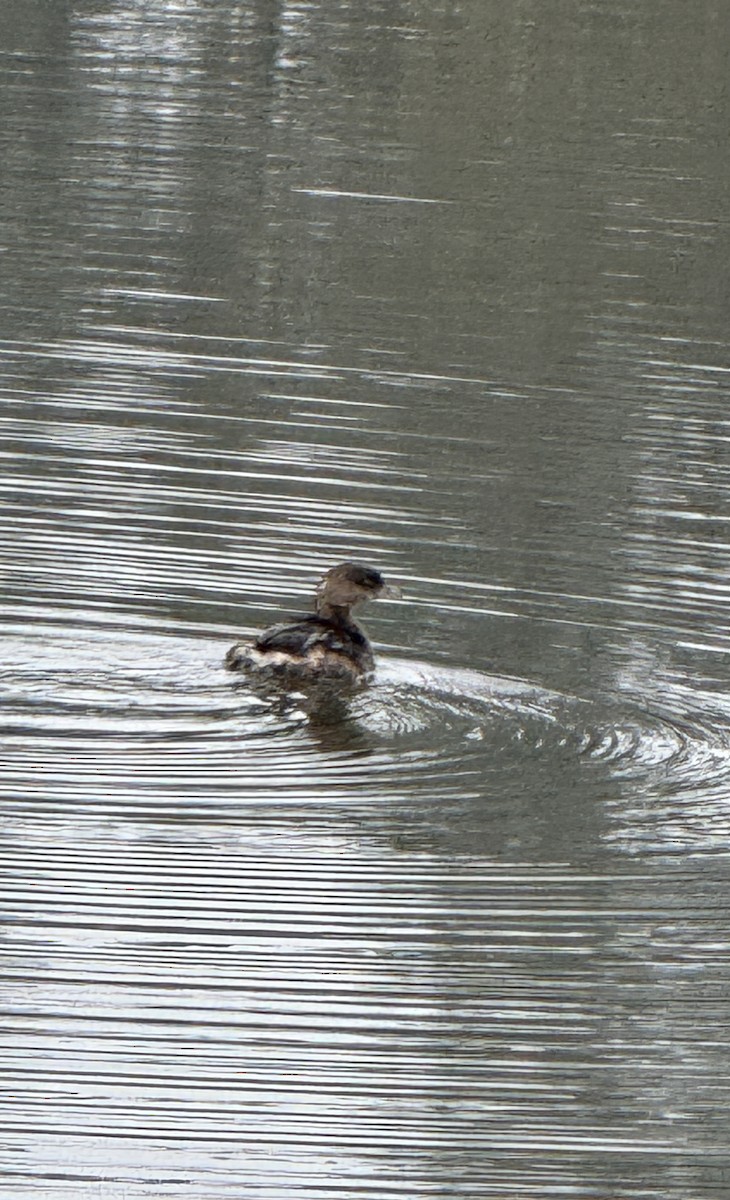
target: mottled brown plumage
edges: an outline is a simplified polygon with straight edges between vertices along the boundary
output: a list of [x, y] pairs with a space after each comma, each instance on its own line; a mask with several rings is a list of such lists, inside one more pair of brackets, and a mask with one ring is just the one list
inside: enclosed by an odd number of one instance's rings
[[399, 589], [387, 584], [378, 570], [353, 562], [345, 562], [329, 570], [317, 586], [315, 596], [315, 613], [273, 626], [259, 634], [252, 641], [235, 644], [227, 653], [225, 663], [229, 669], [295, 678], [322, 677], [356, 680], [366, 675], [374, 666], [372, 651], [366, 635], [350, 614], [354, 606], [378, 597], [397, 598], [400, 594]]

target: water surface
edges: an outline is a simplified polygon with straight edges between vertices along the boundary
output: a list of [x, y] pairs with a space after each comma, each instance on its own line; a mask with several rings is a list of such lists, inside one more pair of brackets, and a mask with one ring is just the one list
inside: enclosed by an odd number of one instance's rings
[[[687, 1200], [728, 1193], [727, 1087], [730, 708], [726, 695], [728, 645], [726, 216], [724, 7], [715, 2], [520, 4], [317, 0], [306, 4], [170, 2], [153, 5], [8, 0], [0, 17], [0, 104], [3, 132], [1, 334], [2, 775], [2, 1196], [91, 1200], [498, 1197], [595, 1197]], [[368, 611], [379, 667], [370, 687], [335, 704], [263, 693], [222, 668], [233, 639], [307, 606], [320, 571], [347, 556], [370, 562], [403, 587], [405, 600]]]

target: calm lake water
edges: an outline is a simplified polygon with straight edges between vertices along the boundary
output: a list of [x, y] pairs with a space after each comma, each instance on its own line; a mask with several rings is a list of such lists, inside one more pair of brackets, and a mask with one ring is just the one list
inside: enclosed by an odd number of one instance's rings
[[[0, 1176], [2, 1200], [405, 1200], [562, 1197], [657, 1200], [730, 1196], [730, 924], [730, 409], [728, 405], [727, 6], [719, 1], [499, 0], [154, 0], [6, 0], [0, 9], [2, 601]], [[258, 694], [221, 664], [236, 637], [309, 606], [316, 578], [343, 557], [371, 563], [404, 589], [403, 601], [374, 605], [366, 618], [380, 664], [371, 687], [323, 713], [301, 698]]]

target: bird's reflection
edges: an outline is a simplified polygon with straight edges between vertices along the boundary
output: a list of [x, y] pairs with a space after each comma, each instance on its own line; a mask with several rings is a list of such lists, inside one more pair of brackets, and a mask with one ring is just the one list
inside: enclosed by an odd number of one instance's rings
[[364, 727], [353, 713], [352, 701], [366, 690], [367, 684], [363, 682], [321, 679], [299, 682], [296, 689], [292, 689], [277, 679], [249, 677], [234, 682], [235, 689], [252, 694], [261, 700], [268, 715], [288, 725], [301, 723], [316, 748], [326, 753], [341, 752], [371, 754], [375, 747], [373, 733]]

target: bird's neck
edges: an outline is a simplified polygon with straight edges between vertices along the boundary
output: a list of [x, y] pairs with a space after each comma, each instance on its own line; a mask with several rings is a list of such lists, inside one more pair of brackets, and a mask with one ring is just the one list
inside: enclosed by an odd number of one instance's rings
[[350, 606], [332, 604], [325, 601], [320, 603], [317, 607], [317, 615], [322, 618], [333, 622], [333, 623], [346, 625], [353, 623], [350, 614]]

